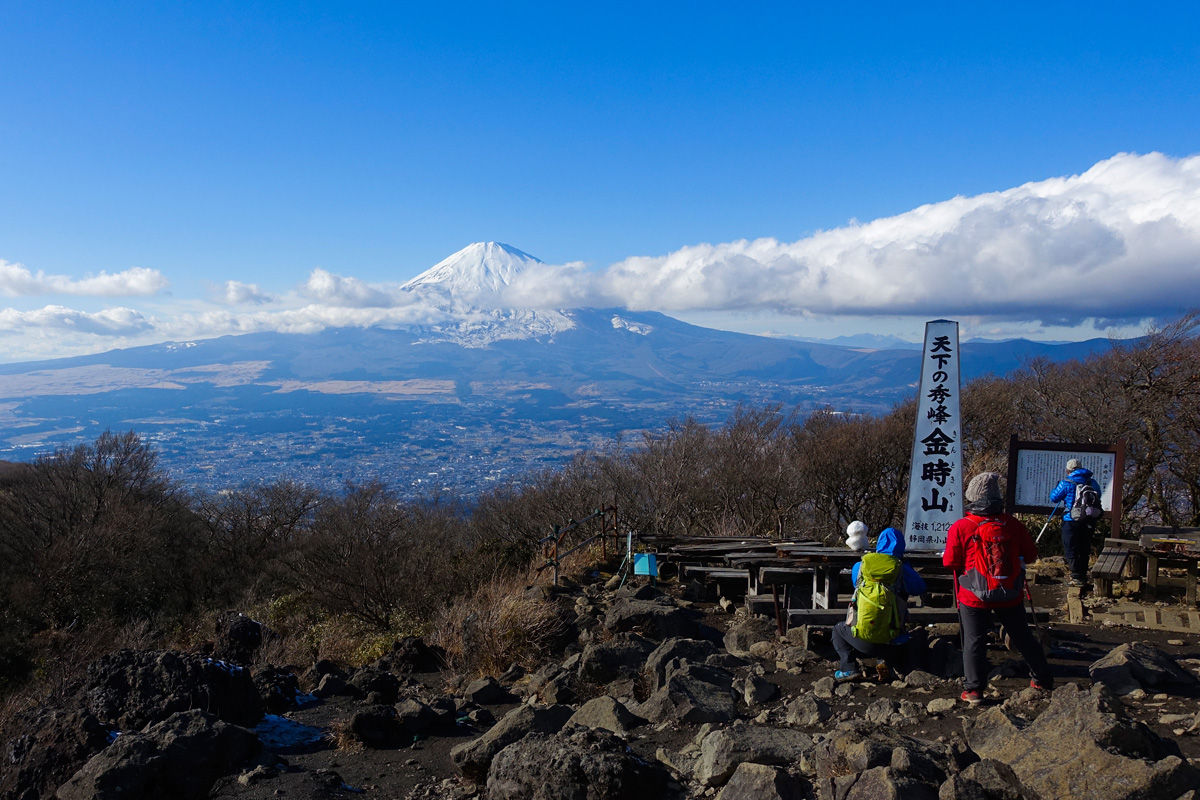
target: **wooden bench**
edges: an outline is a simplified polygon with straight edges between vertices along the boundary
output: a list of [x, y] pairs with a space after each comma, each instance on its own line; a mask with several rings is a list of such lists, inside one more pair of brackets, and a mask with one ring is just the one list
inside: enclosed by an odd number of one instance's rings
[[1111, 597], [1113, 581], [1123, 579], [1131, 559], [1140, 549], [1139, 542], [1132, 540], [1106, 538], [1101, 552], [1091, 570], [1096, 595], [1102, 597]]
[[[723, 595], [743, 596], [749, 591], [750, 571], [746, 569], [736, 569], [725, 567], [721, 567], [690, 565], [682, 565], [683, 576], [687, 578], [697, 578], [706, 582], [716, 583], [720, 587], [718, 591]], [[730, 588], [731, 584], [734, 588], [731, 592]]]
[[[1144, 588], [1146, 599], [1152, 600], [1157, 599], [1159, 587], [1166, 585], [1182, 585], [1185, 591], [1185, 603], [1196, 607], [1200, 580], [1200, 528], [1172, 528], [1147, 526], [1142, 529], [1141, 552], [1146, 561], [1146, 584]], [[1180, 581], [1160, 576], [1160, 567], [1184, 568], [1186, 576]], [[1182, 549], [1162, 549], [1161, 544], [1166, 542]]]

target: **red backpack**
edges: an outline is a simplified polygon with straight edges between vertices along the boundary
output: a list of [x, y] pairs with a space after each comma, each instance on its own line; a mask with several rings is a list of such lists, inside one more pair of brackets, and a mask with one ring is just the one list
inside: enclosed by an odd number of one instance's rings
[[965, 555], [965, 571], [960, 583], [985, 603], [1006, 603], [1020, 598], [1023, 589], [1024, 567], [1019, 555], [1017, 544], [1006, 530], [1002, 519], [994, 517], [985, 517], [978, 524], [966, 542]]

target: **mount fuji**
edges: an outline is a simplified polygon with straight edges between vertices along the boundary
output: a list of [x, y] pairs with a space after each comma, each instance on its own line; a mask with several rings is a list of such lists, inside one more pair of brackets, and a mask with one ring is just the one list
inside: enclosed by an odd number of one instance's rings
[[417, 328], [424, 336], [422, 342], [449, 341], [465, 347], [484, 347], [504, 339], [523, 339], [540, 336], [550, 336], [574, 327], [573, 321], [561, 311], [510, 307], [504, 295], [518, 279], [534, 268], [550, 269], [542, 261], [509, 245], [488, 242], [471, 244], [401, 286], [399, 292], [409, 294], [414, 302], [439, 310], [449, 317], [448, 323]]
[[[557, 465], [575, 453], [688, 416], [705, 423], [720, 423], [740, 404], [776, 404], [805, 411], [821, 406], [866, 413], [885, 411], [914, 394], [919, 373], [919, 351], [838, 346], [704, 329], [658, 313], [611, 308], [530, 309], [513, 307], [508, 298], [519, 285], [527, 292], [558, 269], [506, 244], [472, 244], [399, 287], [390, 296], [397, 305], [420, 305], [425, 312], [419, 325], [329, 328], [315, 333], [257, 333], [161, 344], [49, 361], [0, 365], [0, 459], [23, 460], [60, 446], [93, 439], [106, 429], [136, 430], [156, 447], [163, 465], [186, 485], [215, 489], [284, 478], [332, 489], [348, 481], [381, 480], [411, 493], [448, 490], [468, 496], [532, 470]], [[1109, 345], [1103, 340], [1051, 346], [1021, 341], [963, 344], [964, 379], [983, 373], [1004, 374], [1035, 354], [1058, 360], [1079, 357]]]

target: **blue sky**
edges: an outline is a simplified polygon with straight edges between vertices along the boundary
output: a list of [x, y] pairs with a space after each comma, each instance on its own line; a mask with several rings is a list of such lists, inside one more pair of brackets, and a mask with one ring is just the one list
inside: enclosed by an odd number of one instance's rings
[[[0, 4], [0, 360], [37, 358], [248, 329], [229, 320], [253, 312], [270, 328], [269, 310], [323, 302], [304, 289], [315, 269], [384, 287], [403, 282], [473, 241], [505, 241], [553, 265], [578, 263], [608, 287], [604, 297], [722, 327], [820, 336], [871, 330], [917, 337], [930, 315], [967, 318], [967, 333], [1076, 339], [1200, 305], [1200, 143], [1200, 11], [1192, 4], [1007, 4], [989, 11], [948, 4], [913, 10], [892, 4], [807, 8], [800, 4], [484, 4], [23, 2]], [[1056, 315], [1045, 302], [1063, 286], [1026, 278], [1068, 267], [1094, 269], [1101, 286], [1093, 301]], [[728, 288], [785, 281], [786, 302]], [[1120, 276], [1160, 276], [1131, 301]], [[824, 289], [840, 283], [889, 284], [876, 293]], [[920, 227], [926, 205], [950, 220]], [[928, 285], [948, 281], [940, 300]]]

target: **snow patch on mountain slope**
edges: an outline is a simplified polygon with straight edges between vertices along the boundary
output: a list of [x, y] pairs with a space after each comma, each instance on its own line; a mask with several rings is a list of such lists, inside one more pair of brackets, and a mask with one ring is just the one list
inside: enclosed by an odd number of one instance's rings
[[614, 315], [611, 321], [613, 328], [618, 330], [623, 329], [628, 330], [633, 333], [645, 336], [648, 335], [654, 331], [654, 327], [646, 324], [624, 319], [618, 315]]

